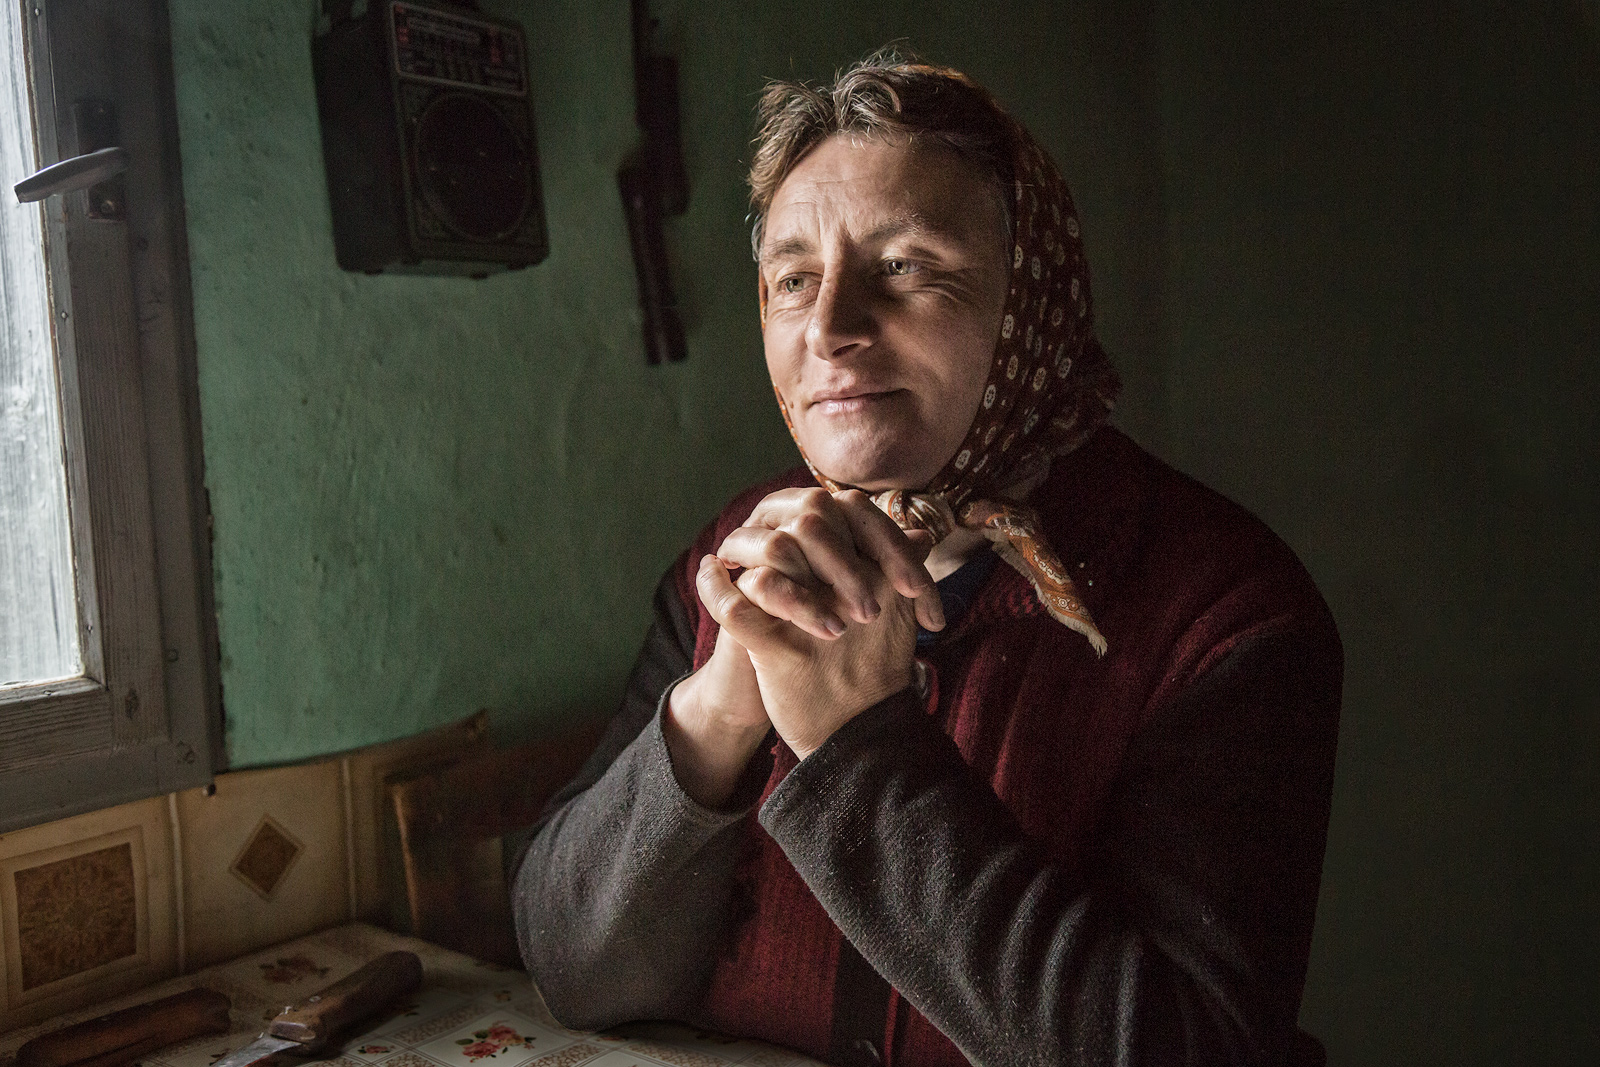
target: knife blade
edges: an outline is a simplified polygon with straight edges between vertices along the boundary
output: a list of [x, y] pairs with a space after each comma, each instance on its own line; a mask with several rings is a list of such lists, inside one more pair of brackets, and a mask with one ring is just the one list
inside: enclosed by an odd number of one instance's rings
[[337, 1034], [380, 1011], [396, 999], [415, 991], [422, 984], [421, 960], [412, 952], [397, 951], [383, 954], [298, 1004], [289, 1006], [271, 1021], [266, 1032], [248, 1045], [218, 1061], [213, 1067], [249, 1067], [274, 1054], [286, 1053], [298, 1056], [316, 1056]]

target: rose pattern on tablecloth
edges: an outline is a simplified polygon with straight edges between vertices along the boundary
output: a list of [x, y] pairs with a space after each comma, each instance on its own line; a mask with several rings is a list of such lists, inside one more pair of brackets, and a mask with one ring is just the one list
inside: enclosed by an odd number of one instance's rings
[[[0, 1067], [14, 1067], [15, 1048], [41, 1033], [198, 986], [224, 991], [233, 1001], [230, 1033], [195, 1038], [142, 1058], [134, 1067], [212, 1067], [220, 1058], [252, 1041], [262, 1032], [265, 1018], [382, 953], [399, 949], [414, 951], [424, 963], [424, 987], [347, 1039], [336, 1058], [314, 1064], [324, 1067], [823, 1067], [799, 1053], [663, 1023], [599, 1034], [569, 1030], [553, 1019], [528, 978], [426, 943], [361, 924], [351, 924], [188, 975], [44, 1023], [0, 1035]], [[263, 1067], [293, 1067], [306, 1061], [274, 1057]]]

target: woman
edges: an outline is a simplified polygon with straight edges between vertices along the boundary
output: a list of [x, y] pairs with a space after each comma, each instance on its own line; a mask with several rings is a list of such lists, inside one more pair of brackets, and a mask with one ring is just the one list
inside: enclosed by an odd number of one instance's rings
[[1337, 637], [1324, 605], [1295, 557], [1253, 517], [1161, 464], [1104, 423], [1119, 383], [1093, 336], [1088, 280], [1072, 201], [1048, 157], [980, 88], [959, 74], [878, 54], [842, 75], [828, 92], [782, 83], [767, 91], [751, 184], [766, 357], [778, 400], [807, 466], [738, 496], [660, 584], [654, 624], [613, 728], [579, 778], [558, 796], [518, 858], [514, 893], [525, 960], [557, 1018], [581, 1026], [666, 1016], [794, 1046], [836, 1063], [1277, 1063], [1308, 1048], [1296, 1030], [1326, 829], [1342, 666]]

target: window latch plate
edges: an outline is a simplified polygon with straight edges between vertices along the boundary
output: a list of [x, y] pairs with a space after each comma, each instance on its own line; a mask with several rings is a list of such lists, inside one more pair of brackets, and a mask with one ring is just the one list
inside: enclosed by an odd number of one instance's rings
[[125, 182], [122, 175], [129, 165], [128, 151], [117, 146], [118, 134], [115, 112], [109, 102], [96, 100], [81, 100], [74, 107], [74, 119], [78, 140], [79, 154], [43, 168], [13, 188], [19, 203], [36, 202], [58, 193], [66, 193], [88, 187], [88, 218], [105, 221], [123, 221], [126, 216]]

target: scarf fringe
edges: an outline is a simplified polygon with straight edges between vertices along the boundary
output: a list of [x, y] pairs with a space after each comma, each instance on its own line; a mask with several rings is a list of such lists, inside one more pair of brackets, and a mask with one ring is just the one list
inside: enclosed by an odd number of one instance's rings
[[[1108, 642], [1095, 625], [1086, 608], [1080, 606], [1080, 612], [1062, 611], [1056, 604], [1056, 595], [1043, 584], [1040, 577], [1004, 531], [985, 526], [984, 531], [994, 549], [1004, 561], [1028, 579], [1040, 601], [1052, 618], [1084, 637], [1094, 650], [1097, 656], [1103, 658], [1108, 650]], [[1064, 583], [1066, 594], [1076, 601], [1076, 591], [1069, 577]]]

